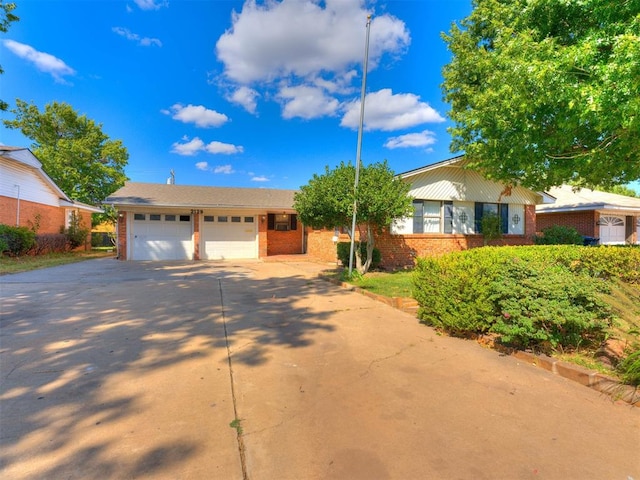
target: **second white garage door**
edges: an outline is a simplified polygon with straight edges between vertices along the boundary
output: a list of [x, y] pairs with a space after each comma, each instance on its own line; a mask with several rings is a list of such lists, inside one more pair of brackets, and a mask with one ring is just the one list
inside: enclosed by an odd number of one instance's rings
[[258, 249], [257, 228], [254, 216], [238, 215], [204, 215], [202, 232], [203, 248], [202, 258], [209, 260], [232, 259], [251, 259], [258, 258]]

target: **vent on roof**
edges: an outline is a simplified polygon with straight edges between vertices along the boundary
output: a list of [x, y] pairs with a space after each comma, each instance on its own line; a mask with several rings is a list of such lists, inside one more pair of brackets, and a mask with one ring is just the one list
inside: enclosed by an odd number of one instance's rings
[[174, 185], [175, 183], [175, 173], [173, 169], [171, 169], [170, 172], [170, 177], [167, 178], [166, 184], [170, 185]]

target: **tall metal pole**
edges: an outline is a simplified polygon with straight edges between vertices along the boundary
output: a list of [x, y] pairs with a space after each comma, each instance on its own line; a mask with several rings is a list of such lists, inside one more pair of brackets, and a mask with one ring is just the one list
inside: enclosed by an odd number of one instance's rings
[[371, 14], [367, 16], [366, 32], [365, 51], [363, 65], [363, 72], [361, 96], [361, 102], [360, 117], [357, 144], [355, 180], [354, 185], [354, 200], [352, 221], [350, 250], [349, 261], [349, 276], [351, 276], [353, 268], [354, 247], [357, 210], [357, 192], [359, 180], [359, 174], [361, 159], [362, 136], [363, 132], [363, 124], [365, 108], [366, 84], [368, 61], [369, 39], [370, 34]]

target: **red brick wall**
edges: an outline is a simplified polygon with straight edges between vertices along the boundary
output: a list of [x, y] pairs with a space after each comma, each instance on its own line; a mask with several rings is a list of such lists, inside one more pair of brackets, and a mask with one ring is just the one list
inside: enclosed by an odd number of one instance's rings
[[596, 223], [599, 219], [599, 214], [592, 210], [590, 211], [558, 213], [538, 213], [536, 216], [536, 229], [539, 233], [544, 229], [554, 225], [560, 225], [574, 228], [582, 235], [593, 237], [599, 236], [596, 230]]
[[119, 212], [117, 220], [117, 238], [118, 260], [127, 260], [127, 212]]
[[[57, 234], [65, 224], [65, 212], [64, 208], [46, 205], [23, 200], [20, 200], [20, 226], [31, 227], [30, 223], [35, 224], [37, 215], [40, 214], [38, 233]], [[17, 206], [17, 198], [0, 197], [0, 223], [13, 226], [16, 226]], [[91, 224], [90, 217], [87, 226], [90, 230]]]
[[268, 247], [267, 238], [267, 224], [266, 215], [259, 215], [258, 234], [258, 243], [259, 241], [258, 249], [259, 247], [258, 257], [262, 258], [267, 256]]
[[298, 225], [297, 230], [282, 231], [272, 230], [267, 230], [267, 256], [274, 255], [299, 254], [303, 253], [303, 243], [302, 238], [303, 234], [301, 225]]

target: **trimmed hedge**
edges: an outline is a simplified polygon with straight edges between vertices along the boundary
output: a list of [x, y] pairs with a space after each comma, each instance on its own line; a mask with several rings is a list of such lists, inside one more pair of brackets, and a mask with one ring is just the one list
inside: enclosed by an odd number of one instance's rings
[[555, 225], [542, 230], [542, 236], [535, 236], [534, 241], [536, 245], [584, 245], [584, 238], [575, 228], [563, 226]]
[[600, 293], [608, 291], [608, 278], [617, 277], [626, 282], [640, 283], [640, 248], [617, 247], [562, 246], [508, 247], [487, 247], [458, 252], [437, 258], [419, 258], [414, 275], [414, 297], [420, 305], [418, 315], [422, 321], [455, 335], [465, 335], [497, 332], [503, 341], [521, 347], [536, 347], [546, 350], [559, 347], [568, 348], [594, 344], [601, 341], [612, 319], [610, 307], [601, 299]]
[[7, 253], [13, 256], [19, 256], [26, 253], [35, 246], [35, 233], [27, 227], [18, 227], [0, 224], [0, 248], [2, 249], [1, 254]]

